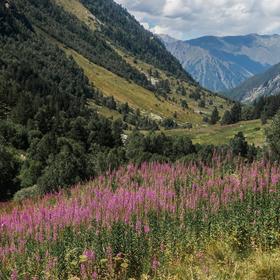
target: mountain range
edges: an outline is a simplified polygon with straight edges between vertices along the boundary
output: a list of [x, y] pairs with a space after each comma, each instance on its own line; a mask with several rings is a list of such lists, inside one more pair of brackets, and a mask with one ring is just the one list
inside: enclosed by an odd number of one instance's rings
[[160, 37], [165, 44], [167, 48], [181, 63], [186, 71], [187, 71], [204, 87], [210, 90], [218, 92], [223, 92], [236, 87], [246, 80], [254, 76], [264, 72], [274, 65], [280, 62], [280, 35], [265, 35], [251, 34], [244, 36], [231, 36], [223, 37], [207, 36], [196, 39], [185, 41], [180, 41], [165, 35], [160, 35]]

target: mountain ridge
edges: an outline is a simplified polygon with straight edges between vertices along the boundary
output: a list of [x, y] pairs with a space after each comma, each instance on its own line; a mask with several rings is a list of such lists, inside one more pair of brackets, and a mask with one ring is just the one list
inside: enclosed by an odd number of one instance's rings
[[249, 79], [244, 82], [238, 87], [232, 90], [225, 93], [228, 97], [239, 101], [246, 102], [252, 102], [262, 97], [270, 96], [275, 95], [280, 93], [280, 63], [275, 65], [263, 73], [255, 76]]

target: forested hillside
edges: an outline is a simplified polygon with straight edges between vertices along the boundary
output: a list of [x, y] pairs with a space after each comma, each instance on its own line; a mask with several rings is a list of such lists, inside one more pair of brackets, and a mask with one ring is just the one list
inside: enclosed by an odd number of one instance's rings
[[[90, 161], [96, 151], [103, 151], [120, 145], [121, 129], [104, 118], [99, 116], [87, 106], [87, 98], [95, 99], [98, 103], [100, 95], [91, 87], [87, 78], [73, 60], [67, 58], [63, 51], [47, 42], [35, 33], [30, 23], [26, 17], [18, 12], [17, 8], [8, 2], [1, 2], [0, 7], [3, 20], [0, 25], [1, 33], [0, 51], [1, 57], [0, 88], [1, 119], [0, 126], [0, 140], [2, 144], [0, 150], [1, 157], [10, 157], [10, 160], [1, 165], [1, 174], [7, 174], [7, 176], [1, 176], [1, 199], [11, 195], [20, 185], [24, 187], [33, 185], [41, 180], [42, 184], [52, 186], [70, 184], [94, 175]], [[67, 169], [71, 176], [64, 173]], [[57, 170], [57, 177], [53, 172]]]
[[143, 86], [147, 87], [151, 86], [145, 76], [125, 62], [109, 45], [98, 33], [92, 31], [83, 23], [74, 16], [66, 12], [60, 7], [50, 0], [37, 1], [25, 0], [15, 0], [17, 7], [28, 19], [35, 28], [39, 28], [44, 31], [50, 36], [67, 46], [77, 51], [93, 62], [98, 64], [123, 77], [130, 79]]
[[[74, 9], [69, 13], [63, 0], [58, 1], [46, 0], [39, 1], [27, 0], [5, 0], [0, 3], [0, 143], [0, 172], [5, 175], [0, 177], [0, 200], [11, 198], [15, 192], [21, 188], [34, 187], [28, 191], [48, 192], [83, 181], [107, 170], [115, 168], [128, 160], [143, 161], [158, 157], [162, 160], [173, 160], [197, 151], [187, 137], [186, 141], [164, 136], [151, 136], [146, 139], [133, 134], [132, 145], [123, 146], [123, 142], [127, 137], [123, 131], [133, 129], [156, 130], [162, 127], [170, 129], [185, 125], [191, 126], [190, 120], [196, 125], [201, 124], [204, 117], [209, 116], [216, 105], [222, 113], [230, 105], [229, 101], [212, 94], [200, 88], [182, 68], [177, 60], [168, 53], [161, 42], [139, 24], [124, 10], [112, 1], [88, 2], [69, 1], [69, 6], [74, 3], [89, 15], [90, 24], [78, 16], [79, 11]], [[129, 147], [136, 149], [132, 154]], [[116, 30], [110, 34], [113, 25]], [[155, 140], [158, 144], [149, 146]]]

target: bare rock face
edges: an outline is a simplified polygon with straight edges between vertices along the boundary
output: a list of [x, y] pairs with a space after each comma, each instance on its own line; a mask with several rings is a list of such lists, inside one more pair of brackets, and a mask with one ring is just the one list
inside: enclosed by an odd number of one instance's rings
[[4, 7], [8, 10], [15, 10], [16, 12], [16, 6], [9, 0], [4, 0]]

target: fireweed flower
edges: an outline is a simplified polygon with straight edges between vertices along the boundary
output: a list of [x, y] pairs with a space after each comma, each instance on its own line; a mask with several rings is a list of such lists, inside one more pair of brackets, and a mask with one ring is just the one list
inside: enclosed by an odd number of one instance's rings
[[154, 273], [155, 272], [158, 270], [158, 269], [160, 265], [160, 263], [156, 257], [153, 257], [151, 266]]
[[84, 254], [87, 258], [87, 259], [91, 261], [95, 261], [96, 257], [95, 252], [91, 250], [88, 249], [84, 251], [83, 256]]
[[18, 280], [18, 275], [17, 270], [13, 270], [12, 274], [11, 275], [11, 280]]
[[[178, 231], [184, 231], [189, 225], [185, 217], [194, 213], [202, 213], [204, 221], [222, 209], [226, 209], [232, 205], [248, 201], [253, 202], [256, 197], [261, 194], [276, 196], [280, 179], [280, 168], [276, 165], [267, 165], [263, 162], [257, 162], [250, 165], [239, 163], [231, 173], [224, 172], [223, 164], [217, 162], [211, 167], [205, 165], [191, 164], [172, 164], [145, 163], [139, 167], [132, 165], [124, 167], [100, 177], [84, 186], [78, 186], [67, 192], [62, 191], [57, 194], [50, 194], [37, 201], [30, 201], [21, 205], [13, 204], [13, 208], [4, 206], [0, 213], [0, 262], [5, 263], [10, 262], [13, 256], [21, 256], [28, 259], [27, 251], [30, 244], [35, 247], [33, 259], [47, 270], [54, 271], [58, 265], [58, 260], [53, 253], [53, 249], [69, 228], [77, 238], [85, 232], [89, 230], [98, 237], [104, 230], [109, 233], [117, 222], [133, 230], [139, 239], [144, 232], [146, 241], [152, 236], [155, 229], [150, 219], [151, 212], [155, 220], [162, 222], [169, 220], [179, 222]], [[93, 278], [99, 273], [97, 260], [101, 259], [105, 256], [108, 260], [108, 270], [113, 270], [113, 258], [119, 248], [115, 249], [109, 241], [101, 246], [103, 251], [101, 256], [100, 250], [91, 243], [85, 243], [79, 247], [84, 249], [83, 254], [88, 260], [80, 266], [80, 273]], [[247, 211], [255, 215], [256, 224], [262, 214], [250, 204]], [[21, 275], [21, 271], [9, 271], [9, 275], [15, 279], [19, 278], [17, 274]], [[155, 268], [158, 263], [156, 259], [150, 263]], [[126, 236], [117, 236], [121, 239]], [[95, 252], [89, 248], [95, 248]]]

